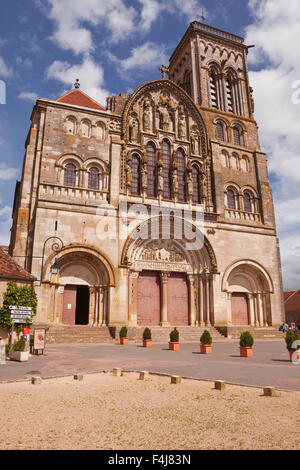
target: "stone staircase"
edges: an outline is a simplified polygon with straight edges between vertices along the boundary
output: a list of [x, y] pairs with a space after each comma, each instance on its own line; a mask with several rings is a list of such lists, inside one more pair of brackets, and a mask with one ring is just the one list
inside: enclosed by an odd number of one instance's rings
[[284, 335], [280, 330], [279, 332], [277, 327], [260, 327], [240, 326], [242, 327], [235, 326], [230, 327], [215, 327], [219, 332], [228, 338], [235, 339], [239, 339], [242, 332], [246, 331], [250, 332], [254, 339], [283, 339]]
[[46, 341], [48, 344], [57, 343], [101, 343], [114, 342], [113, 338], [108, 327], [97, 327], [78, 325], [59, 325], [55, 326], [49, 325], [36, 325], [35, 323], [34, 328], [46, 328]]
[[[179, 338], [180, 342], [200, 342], [200, 338], [204, 330], [208, 330], [212, 337], [213, 341], [223, 339], [224, 341], [225, 337], [213, 327], [176, 327], [179, 332]], [[173, 327], [158, 327], [150, 327], [152, 336], [153, 343], [167, 343], [169, 340], [169, 336], [170, 332], [175, 328]], [[128, 327], [128, 336], [131, 341], [141, 342], [143, 338], [143, 332], [145, 328], [144, 326], [142, 327]], [[117, 338], [119, 335], [120, 327], [116, 327], [113, 335]]]

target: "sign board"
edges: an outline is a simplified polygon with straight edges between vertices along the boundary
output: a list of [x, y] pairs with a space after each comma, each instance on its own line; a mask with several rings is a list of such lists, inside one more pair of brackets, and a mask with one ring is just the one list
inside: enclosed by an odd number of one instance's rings
[[33, 322], [31, 318], [30, 320], [27, 316], [27, 319], [21, 318], [12, 319], [13, 323], [16, 324], [28, 324]]
[[23, 331], [23, 335], [30, 335], [30, 328], [24, 328]]
[[25, 313], [27, 311], [32, 311], [32, 308], [31, 307], [21, 306], [17, 307], [19, 306], [9, 306], [9, 309], [12, 310], [19, 310], [23, 312], [21, 313]]
[[17, 314], [11, 314], [11, 318], [14, 319], [24, 319], [28, 318], [30, 319], [33, 317], [29, 314], [25, 315], [21, 314], [23, 315], [19, 314], [21, 315]]
[[45, 338], [46, 330], [41, 328], [39, 329], [35, 329], [34, 332], [34, 338], [33, 349], [36, 350], [43, 350], [45, 347]]
[[6, 364], [6, 351], [5, 344], [2, 343], [2, 341], [0, 341], [0, 364], [2, 365]]

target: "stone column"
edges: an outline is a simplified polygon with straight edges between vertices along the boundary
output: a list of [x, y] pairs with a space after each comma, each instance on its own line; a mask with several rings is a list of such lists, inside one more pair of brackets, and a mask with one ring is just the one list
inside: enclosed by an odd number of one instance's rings
[[203, 281], [202, 277], [199, 277], [199, 326], [202, 327], [205, 325], [204, 318], [204, 296]]
[[266, 327], [270, 326], [268, 324], [267, 310], [266, 295], [264, 292], [263, 294], [261, 294], [262, 299], [263, 313], [263, 322], [265, 327]]
[[160, 274], [161, 282], [161, 323], [160, 325], [164, 327], [170, 326], [168, 319], [167, 298], [167, 282], [169, 274], [165, 272], [161, 272]]
[[92, 326], [94, 322], [95, 310], [95, 288], [93, 287], [89, 287], [90, 300], [89, 305], [89, 318], [88, 323], [91, 327]]
[[255, 319], [254, 302], [254, 298], [253, 294], [249, 293], [248, 295], [247, 293], [249, 309], [250, 323], [251, 326], [255, 326]]
[[206, 326], [210, 327], [211, 326], [210, 315], [210, 308], [211, 310], [210, 301], [210, 281], [209, 276], [206, 276], [205, 281], [205, 288], [206, 306], [206, 318], [205, 320]]
[[261, 327], [263, 327], [263, 308], [261, 295], [259, 292], [257, 295], [257, 313], [258, 325]]
[[95, 290], [95, 309], [94, 324], [95, 326], [99, 326], [99, 302], [100, 292], [100, 288], [98, 285]]
[[103, 326], [105, 323], [104, 316], [103, 299], [104, 301], [103, 290], [104, 289], [103, 287], [99, 287], [98, 300], [98, 325]]
[[194, 277], [191, 275], [188, 276], [189, 284], [189, 302], [190, 322], [190, 326], [195, 326], [196, 322], [195, 307], [195, 300], [194, 281]]
[[128, 317], [129, 325], [132, 326], [137, 326], [137, 298], [138, 282], [139, 272], [135, 272], [131, 271], [128, 276], [129, 282], [128, 303]]

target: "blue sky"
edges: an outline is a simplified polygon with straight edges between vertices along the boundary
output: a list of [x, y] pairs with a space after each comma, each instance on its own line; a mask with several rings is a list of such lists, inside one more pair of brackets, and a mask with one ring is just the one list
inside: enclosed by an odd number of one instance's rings
[[256, 102], [255, 115], [260, 128], [260, 138], [263, 149], [268, 153], [269, 167], [274, 196], [281, 248], [285, 288], [300, 288], [300, 237], [299, 233], [300, 181], [299, 151], [300, 147], [300, 104], [292, 100], [293, 91], [292, 86], [300, 77], [300, 58], [298, 52], [300, 40], [300, 2], [295, 0], [109, 0], [12, 0], [1, 5], [0, 31], [0, 79], [6, 83], [6, 104], [0, 104], [0, 245], [8, 243], [15, 182], [21, 175], [24, 144], [30, 124], [30, 114], [36, 98], [41, 97], [56, 99], [72, 87], [76, 78], [80, 77], [81, 89], [104, 105], [106, 96], [132, 91], [144, 82], [160, 77], [159, 66], [163, 63], [167, 65], [169, 57], [186, 30], [190, 21], [199, 20], [203, 11], [209, 24], [246, 37], [246, 44], [257, 44], [249, 53], [250, 78]]

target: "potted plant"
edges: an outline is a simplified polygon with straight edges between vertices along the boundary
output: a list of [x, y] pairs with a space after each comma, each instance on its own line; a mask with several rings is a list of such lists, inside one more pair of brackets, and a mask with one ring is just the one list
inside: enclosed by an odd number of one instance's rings
[[211, 335], [209, 331], [205, 330], [202, 335], [200, 339], [201, 344], [200, 348], [201, 354], [211, 354], [212, 350], [212, 339]]
[[128, 339], [127, 334], [128, 330], [126, 326], [123, 326], [120, 330], [119, 337], [120, 335], [120, 344], [125, 345], [123, 344], [128, 344]]
[[151, 330], [149, 328], [145, 328], [143, 334], [143, 347], [151, 347], [152, 345], [152, 341]]
[[28, 361], [29, 355], [29, 351], [25, 351], [26, 343], [24, 340], [20, 340], [15, 342], [12, 348], [9, 353], [10, 360], [22, 362]]
[[[292, 357], [295, 351], [300, 348], [300, 336], [297, 332], [292, 330], [288, 330], [288, 331], [286, 334], [285, 340], [287, 348], [289, 352], [290, 361], [294, 360], [292, 358]], [[295, 341], [299, 341], [295, 348], [295, 344], [294, 346], [292, 345]], [[299, 353], [298, 356], [299, 358]]]
[[175, 328], [174, 328], [169, 335], [170, 336], [169, 349], [174, 351], [179, 349], [179, 331]]
[[240, 356], [243, 357], [251, 357], [252, 355], [252, 347], [254, 343], [254, 340], [252, 336], [249, 331], [244, 331], [246, 332], [241, 333], [240, 338]]

